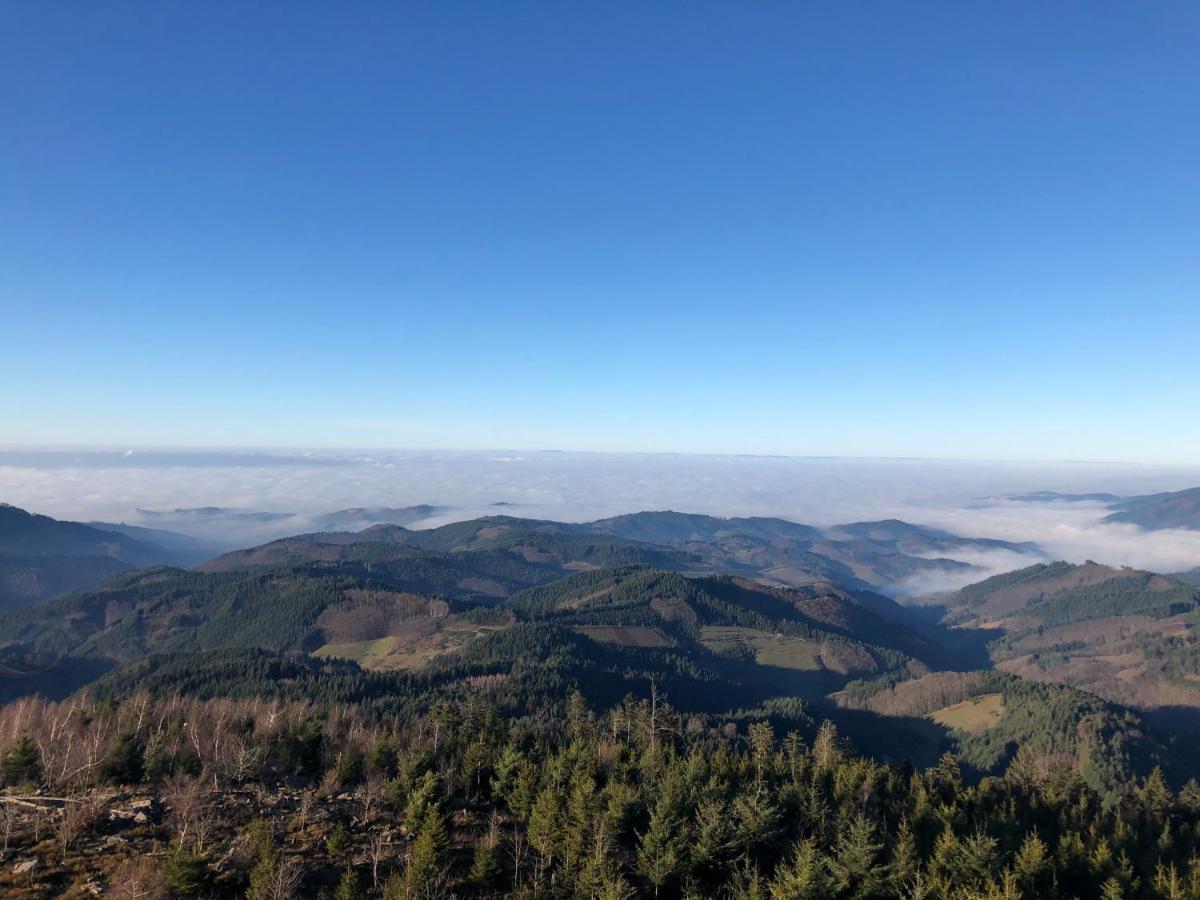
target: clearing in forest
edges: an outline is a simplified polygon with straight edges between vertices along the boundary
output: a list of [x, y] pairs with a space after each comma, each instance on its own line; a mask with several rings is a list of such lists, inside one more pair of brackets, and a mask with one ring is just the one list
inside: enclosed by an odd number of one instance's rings
[[999, 693], [988, 693], [937, 710], [929, 715], [932, 720], [947, 727], [963, 731], [969, 734], [979, 734], [988, 730], [998, 722], [1004, 713], [1003, 695]]
[[714, 652], [727, 652], [739, 646], [747, 647], [754, 652], [755, 661], [761, 665], [802, 670], [818, 670], [823, 668], [820, 659], [820, 643], [802, 638], [777, 634], [750, 628], [730, 626], [706, 626], [701, 629], [701, 642]]

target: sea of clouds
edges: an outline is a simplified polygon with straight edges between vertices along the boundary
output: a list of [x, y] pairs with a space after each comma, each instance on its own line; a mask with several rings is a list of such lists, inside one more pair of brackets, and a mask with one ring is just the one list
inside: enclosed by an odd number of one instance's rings
[[[251, 521], [225, 522], [222, 533], [229, 543], [247, 545], [302, 529], [308, 517], [350, 507], [436, 505], [443, 511], [422, 526], [498, 513], [578, 522], [646, 509], [670, 509], [726, 516], [775, 516], [819, 526], [871, 519], [894, 518], [941, 528], [963, 536], [1037, 542], [1047, 559], [1091, 560], [1161, 571], [1181, 571], [1200, 566], [1200, 531], [1168, 530], [1145, 533], [1134, 526], [1104, 523], [1105, 505], [1100, 502], [1028, 502], [1011, 496], [1036, 491], [1132, 495], [1200, 486], [1200, 468], [1081, 462], [1004, 462], [549, 452], [215, 451], [133, 450], [0, 450], [0, 501], [59, 518], [110, 521], [168, 527], [141, 511], [201, 507], [220, 507], [295, 514], [285, 525]], [[992, 551], [955, 554], [991, 573], [1029, 564], [1028, 556]], [[959, 586], [954, 582], [932, 581], [909, 589], [938, 590]]]

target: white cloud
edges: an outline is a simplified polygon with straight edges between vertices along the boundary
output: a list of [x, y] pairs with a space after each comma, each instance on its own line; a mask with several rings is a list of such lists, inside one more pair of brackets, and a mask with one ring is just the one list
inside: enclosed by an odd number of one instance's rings
[[[425, 502], [453, 509], [429, 524], [495, 513], [578, 521], [646, 509], [672, 509], [721, 515], [768, 515], [818, 525], [892, 517], [943, 528], [959, 535], [1039, 542], [1050, 558], [1088, 559], [1172, 572], [1200, 565], [1200, 531], [1141, 532], [1133, 526], [1102, 524], [1103, 506], [1095, 503], [1026, 503], [994, 498], [1034, 490], [1132, 494], [1200, 485], [1200, 469], [1088, 463], [997, 463], [913, 460], [868, 460], [765, 457], [557, 453], [369, 452], [218, 453], [138, 452], [130, 457], [114, 451], [0, 451], [0, 500], [61, 518], [138, 522], [137, 509], [220, 506], [311, 515], [354, 506], [406, 506]], [[958, 556], [991, 572], [1027, 561], [1009, 554], [971, 554]], [[270, 536], [270, 527], [243, 526], [230, 540], [250, 543]]]

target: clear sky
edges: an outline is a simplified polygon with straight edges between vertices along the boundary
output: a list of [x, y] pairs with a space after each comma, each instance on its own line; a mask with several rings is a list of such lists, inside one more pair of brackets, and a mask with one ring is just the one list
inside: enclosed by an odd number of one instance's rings
[[490, 447], [1195, 461], [1200, 454], [1200, 9], [1193, 2], [463, 3], [24, 2], [0, 4], [0, 442], [295, 446]]

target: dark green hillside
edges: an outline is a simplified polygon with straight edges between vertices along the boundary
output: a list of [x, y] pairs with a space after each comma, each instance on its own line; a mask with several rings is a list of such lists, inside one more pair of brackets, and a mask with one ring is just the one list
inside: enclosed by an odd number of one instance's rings
[[499, 598], [512, 589], [547, 581], [559, 574], [558, 570], [531, 563], [510, 553], [484, 551], [466, 554], [439, 554], [380, 544], [354, 544], [352, 558], [267, 570], [200, 572], [161, 568], [121, 575], [98, 590], [65, 596], [0, 617], [0, 643], [17, 646], [24, 653], [110, 658], [126, 662], [148, 653], [186, 647], [259, 646], [273, 649], [302, 648], [310, 638], [317, 616], [353, 588], [382, 588], [472, 601]]
[[61, 556], [110, 556], [131, 566], [150, 565], [162, 562], [168, 553], [162, 548], [116, 532], [102, 530], [79, 523], [56, 520], [46, 516], [36, 515], [6, 504], [0, 504], [0, 554]]
[[1114, 511], [1104, 520], [1108, 522], [1134, 524], [1146, 530], [1173, 529], [1200, 530], [1200, 487], [1186, 490], [1133, 497], [1122, 500], [1109, 506]]
[[698, 559], [683, 552], [578, 530], [573, 526], [504, 517], [494, 517], [449, 524], [435, 529], [415, 531], [389, 525], [375, 526], [360, 532], [311, 534], [282, 539], [258, 547], [229, 553], [199, 567], [208, 572], [299, 564], [314, 561], [380, 560], [390, 555], [403, 555], [405, 550], [460, 555], [479, 553], [506, 554], [530, 564], [559, 567], [607, 567], [636, 564], [675, 568], [700, 564]]
[[1127, 575], [1116, 577], [1100, 585], [1069, 589], [1027, 605], [1027, 611], [1050, 626], [1113, 616], [1145, 615], [1160, 618], [1176, 615], [1194, 610], [1200, 600], [1200, 589], [1150, 573], [1132, 571]]
[[0, 554], [0, 611], [28, 605], [41, 599], [96, 586], [117, 574], [128, 570], [130, 566], [119, 559], [109, 556], [64, 556], [33, 554]]
[[1038, 552], [1035, 543], [1015, 543], [993, 539], [963, 538], [940, 529], [910, 523], [895, 519], [852, 523], [838, 526], [828, 530], [827, 535], [839, 540], [856, 541], [869, 541], [875, 544], [888, 546], [900, 552], [911, 555], [952, 552], [965, 547], [980, 550], [1006, 550], [1018, 553]]
[[36, 515], [6, 504], [0, 504], [0, 611], [15, 608], [69, 591], [87, 589], [98, 585], [119, 572], [142, 566], [188, 563], [201, 559], [204, 555], [145, 540], [149, 535], [132, 535], [119, 528], [113, 530]]
[[796, 587], [817, 582], [835, 582], [847, 588], [881, 590], [900, 594], [908, 592], [907, 582], [922, 575], [970, 575], [974, 567], [949, 557], [964, 551], [1004, 550], [1016, 554], [1036, 554], [1036, 545], [957, 537], [946, 532], [895, 520], [857, 523], [823, 530], [774, 518], [721, 518], [668, 511], [639, 513], [592, 522], [585, 527], [626, 537], [680, 547], [708, 562], [709, 566], [725, 571], [751, 571], [761, 578]]
[[753, 517], [728, 519], [698, 514], [690, 514], [671, 511], [648, 511], [604, 519], [589, 523], [588, 528], [635, 540], [657, 543], [710, 543], [738, 535], [769, 541], [812, 541], [822, 538], [820, 529], [775, 518]]
[[[685, 577], [679, 574], [648, 569], [628, 568], [582, 573], [515, 594], [508, 603], [521, 617], [569, 625], [591, 634], [610, 634], [596, 629], [654, 629], [702, 659], [714, 652], [723, 658], [757, 661], [760, 675], [771, 674], [782, 677], [787, 669], [796, 682], [811, 682], [797, 693], [827, 692], [842, 683], [850, 672], [896, 671], [914, 659], [933, 666], [944, 664], [942, 649], [922, 635], [899, 623], [885, 621], [836, 588], [781, 589], [727, 576]], [[798, 672], [819, 672], [822, 678], [801, 677]]]
[[1064, 562], [1037, 565], [995, 576], [962, 589], [947, 599], [948, 609], [960, 620], [971, 614], [982, 616], [1025, 615], [1049, 625], [1057, 625], [1116, 616], [1144, 615], [1164, 617], [1190, 611], [1200, 603], [1200, 589], [1166, 576], [1126, 568], [1118, 569], [1091, 563], [1076, 565]]

